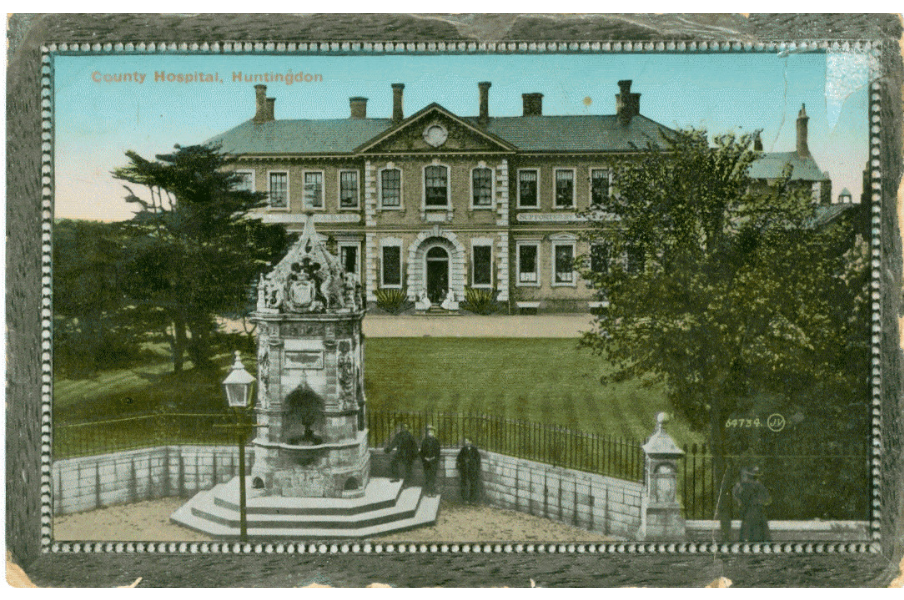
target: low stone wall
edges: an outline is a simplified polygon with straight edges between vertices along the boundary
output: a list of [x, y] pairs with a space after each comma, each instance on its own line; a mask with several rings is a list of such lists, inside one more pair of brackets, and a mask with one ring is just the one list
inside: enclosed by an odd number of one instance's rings
[[[109, 454], [60, 460], [53, 464], [53, 503], [55, 515], [96, 509], [104, 506], [172, 496], [188, 497], [199, 491], [212, 488], [216, 483], [225, 482], [238, 474], [238, 450], [233, 446], [164, 446]], [[253, 453], [249, 453], [245, 460], [250, 472]]]
[[[482, 460], [482, 500], [492, 506], [520, 511], [570, 524], [585, 529], [628, 539], [635, 539], [641, 522], [641, 503], [642, 485], [638, 483], [562, 468], [481, 450]], [[459, 497], [459, 479], [455, 461], [458, 451], [454, 449], [442, 450], [442, 461], [439, 476], [443, 494], [450, 499]], [[379, 449], [372, 449], [371, 472], [373, 476], [389, 476], [389, 456]], [[414, 470], [415, 482], [424, 481], [419, 461]]]

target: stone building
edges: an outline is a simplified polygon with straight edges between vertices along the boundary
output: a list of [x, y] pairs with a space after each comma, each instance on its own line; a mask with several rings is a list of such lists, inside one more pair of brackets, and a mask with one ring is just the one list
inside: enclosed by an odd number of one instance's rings
[[[828, 205], [833, 203], [831, 178], [827, 172], [823, 172], [810, 153], [808, 142], [808, 118], [804, 104], [798, 114], [796, 126], [796, 147], [794, 151], [778, 152], [765, 152], [751, 164], [748, 176], [765, 184], [774, 182], [783, 177], [786, 168], [791, 168], [790, 183], [810, 189], [815, 203], [822, 205]], [[755, 149], [760, 151], [764, 150], [758, 137], [755, 142]]]
[[590, 251], [578, 235], [584, 226], [579, 212], [609, 199], [613, 165], [651, 143], [661, 143], [661, 133], [670, 130], [640, 114], [640, 94], [631, 91], [631, 81], [619, 81], [615, 115], [544, 115], [542, 93], [524, 93], [522, 116], [493, 116], [489, 114], [490, 82], [478, 83], [477, 116], [458, 116], [435, 102], [406, 117], [403, 110], [404, 83], [392, 84], [393, 115], [373, 118], [367, 114], [367, 97], [350, 97], [348, 119], [276, 120], [273, 99], [266, 96], [266, 87], [257, 84], [255, 117], [210, 140], [238, 158], [236, 166], [246, 188], [268, 193], [269, 203], [261, 216], [267, 222], [285, 224], [289, 230], [300, 230], [307, 212], [314, 212], [318, 231], [336, 241], [344, 268], [357, 274], [363, 284], [368, 304], [376, 303], [378, 290], [402, 290], [420, 311], [433, 307], [456, 308], [468, 288], [490, 292], [510, 311], [586, 312], [593, 306], [594, 294], [573, 268], [573, 259]]

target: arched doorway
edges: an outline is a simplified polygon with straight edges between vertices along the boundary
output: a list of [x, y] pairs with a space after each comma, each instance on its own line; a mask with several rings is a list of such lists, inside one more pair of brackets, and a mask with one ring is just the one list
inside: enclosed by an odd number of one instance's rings
[[435, 246], [426, 251], [426, 285], [428, 297], [433, 304], [438, 304], [442, 302], [448, 293], [449, 285], [449, 254], [443, 247]]

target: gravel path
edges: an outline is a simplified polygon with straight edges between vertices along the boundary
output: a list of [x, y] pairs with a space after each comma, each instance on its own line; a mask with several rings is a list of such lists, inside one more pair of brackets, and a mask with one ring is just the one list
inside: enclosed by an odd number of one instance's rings
[[[605, 542], [613, 539], [554, 521], [514, 511], [499, 509], [481, 505], [473, 506], [443, 500], [436, 525], [370, 539], [375, 541], [448, 542], [485, 542], [510, 540], [556, 542]], [[213, 538], [169, 522], [169, 516], [186, 501], [180, 498], [166, 498], [158, 500], [145, 501], [56, 517], [54, 521], [54, 539], [62, 541], [209, 541]]]
[[368, 314], [363, 320], [363, 330], [366, 336], [375, 337], [466, 337], [575, 338], [580, 336], [581, 332], [590, 330], [592, 317], [588, 314], [572, 314], [529, 316], [501, 315], [491, 316], [395, 316]]

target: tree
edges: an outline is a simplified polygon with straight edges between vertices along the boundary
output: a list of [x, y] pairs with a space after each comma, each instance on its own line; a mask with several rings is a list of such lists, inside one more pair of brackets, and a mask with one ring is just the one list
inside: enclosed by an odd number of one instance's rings
[[[615, 169], [615, 193], [609, 204], [589, 209], [591, 253], [582, 263], [582, 274], [610, 305], [581, 340], [614, 366], [609, 381], [639, 378], [649, 383], [664, 382], [673, 408], [699, 430], [708, 432], [715, 475], [724, 500], [731, 485], [726, 480], [726, 419], [754, 411], [759, 403], [802, 404], [850, 402], [852, 390], [865, 389], [865, 363], [849, 360], [861, 348], [866, 359], [866, 261], [848, 222], [814, 227], [815, 206], [809, 189], [790, 180], [790, 170], [772, 186], [750, 180], [747, 169], [758, 154], [753, 148], [754, 135], [721, 135], [710, 144], [705, 130], [686, 130], [665, 136], [663, 146], [652, 145]], [[725, 501], [718, 510], [724, 533], [731, 522]]]
[[136, 335], [136, 324], [132, 312], [125, 302], [122, 286], [123, 273], [121, 259], [124, 236], [122, 229], [118, 224], [86, 221], [58, 220], [54, 225], [53, 261], [54, 268], [54, 364], [56, 369], [74, 376], [89, 375], [103, 367], [120, 366], [137, 357], [141, 348], [141, 337]]
[[232, 161], [215, 146], [175, 147], [174, 153], [157, 155], [155, 161], [150, 161], [131, 151], [127, 152], [129, 164], [112, 172], [115, 178], [147, 187], [149, 199], [138, 197], [128, 185], [126, 200], [140, 207], [129, 224], [129, 242], [124, 254], [128, 276], [124, 284], [126, 292], [136, 304], [156, 309], [165, 315], [162, 332], [171, 344], [174, 370], [180, 373], [187, 355], [198, 368], [209, 367], [217, 315], [242, 315], [249, 310], [249, 285], [274, 260], [287, 250], [288, 235], [280, 225], [268, 225], [250, 216], [249, 212], [264, 205], [266, 194], [239, 189], [240, 176], [227, 169]]

